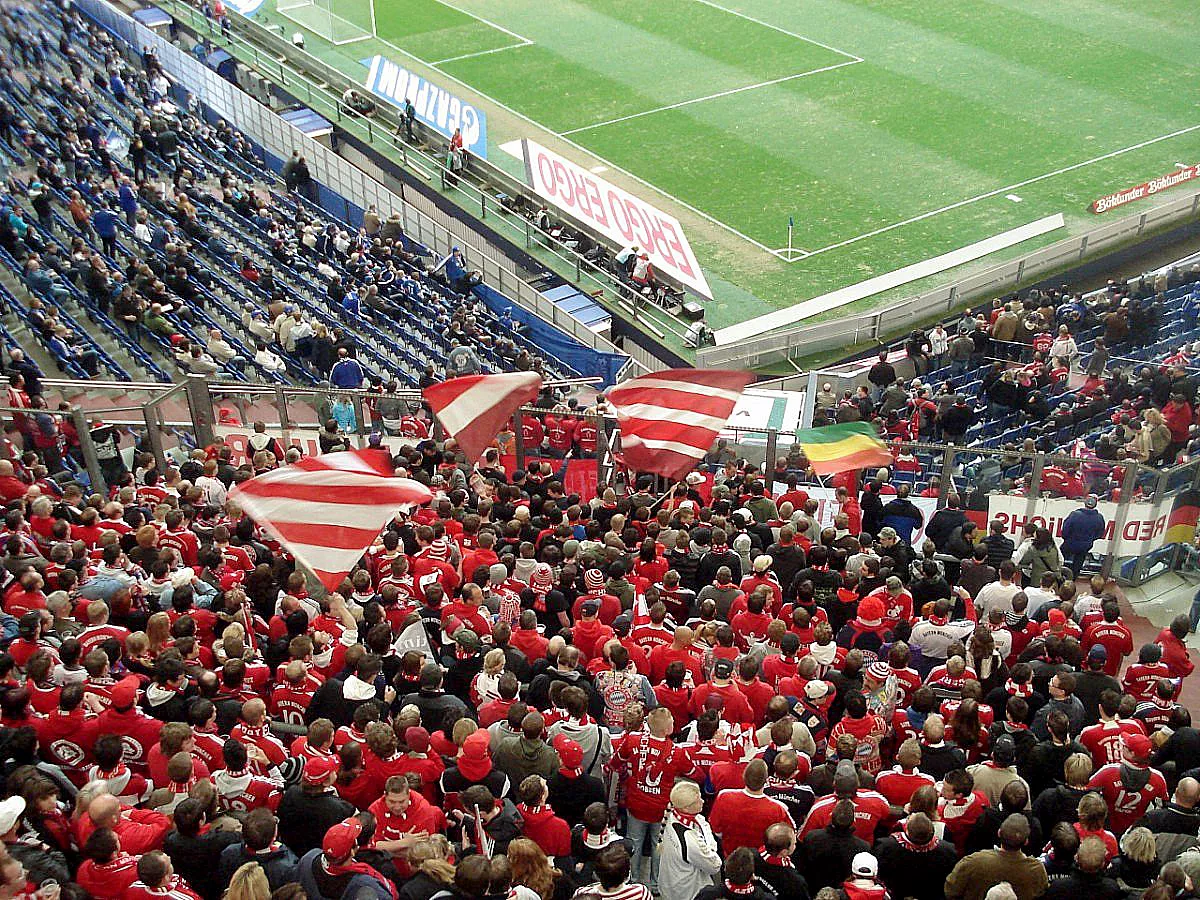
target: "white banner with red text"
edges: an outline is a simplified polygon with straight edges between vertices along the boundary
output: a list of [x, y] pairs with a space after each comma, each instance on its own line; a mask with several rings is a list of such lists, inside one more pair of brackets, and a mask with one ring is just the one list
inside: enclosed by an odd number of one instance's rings
[[685, 285], [704, 297], [711, 299], [711, 290], [678, 220], [666, 213], [584, 168], [531, 140], [523, 139], [522, 145], [528, 183], [537, 195], [579, 223], [624, 246], [635, 245], [647, 254], [652, 267]]
[[[1036, 527], [1047, 527], [1061, 545], [1062, 524], [1070, 514], [1083, 506], [1083, 501], [1063, 498], [1040, 498], [1035, 501], [1032, 517], [1026, 514], [1028, 497], [993, 493], [989, 498], [989, 520], [1002, 522], [1005, 529], [1004, 533], [1015, 542], [1019, 542], [1024, 525], [1030, 520]], [[1123, 556], [1140, 556], [1158, 549], [1166, 543], [1166, 534], [1171, 511], [1170, 505], [1165, 503], [1156, 515], [1154, 503], [1130, 503], [1122, 534], [1120, 551]], [[1106, 522], [1106, 534], [1092, 546], [1092, 553], [1105, 554], [1111, 551], [1118, 508], [1118, 504], [1102, 500], [1097, 508]]]

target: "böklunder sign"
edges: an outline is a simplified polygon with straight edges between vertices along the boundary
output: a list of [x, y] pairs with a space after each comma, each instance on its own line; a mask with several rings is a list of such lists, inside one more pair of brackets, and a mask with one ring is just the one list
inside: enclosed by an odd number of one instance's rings
[[1167, 189], [1200, 177], [1200, 165], [1192, 165], [1182, 167], [1144, 183], [1100, 198], [1093, 202], [1091, 209], [1093, 213], [1099, 214], [1128, 203], [1137, 201]]

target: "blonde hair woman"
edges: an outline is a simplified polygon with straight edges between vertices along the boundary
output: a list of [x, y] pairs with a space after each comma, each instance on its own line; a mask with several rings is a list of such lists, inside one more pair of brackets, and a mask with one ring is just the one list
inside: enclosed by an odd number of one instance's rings
[[499, 694], [498, 682], [504, 671], [506, 660], [505, 652], [501, 649], [497, 648], [489, 651], [484, 657], [483, 669], [474, 678], [470, 690], [472, 700], [477, 708], [498, 698]]
[[429, 837], [414, 844], [408, 850], [408, 863], [414, 875], [403, 885], [403, 895], [406, 900], [430, 900], [434, 895], [452, 889], [455, 875], [455, 866], [449, 862], [450, 846], [448, 839], [443, 834], [434, 834]]
[[271, 900], [271, 891], [266, 874], [262, 867], [256, 862], [249, 862], [237, 869], [232, 876], [228, 887], [223, 895], [224, 900]]
[[171, 622], [167, 612], [156, 612], [148, 618], [146, 627], [147, 651], [151, 656], [156, 657], [172, 643], [171, 634]]

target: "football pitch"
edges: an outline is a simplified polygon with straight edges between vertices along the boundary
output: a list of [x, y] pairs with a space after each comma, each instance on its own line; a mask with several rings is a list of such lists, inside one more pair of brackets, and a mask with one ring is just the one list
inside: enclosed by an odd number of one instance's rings
[[[1095, 198], [1200, 161], [1200, 60], [1195, 41], [1200, 11], [1191, 0], [638, 0], [374, 0], [374, 38], [318, 51], [354, 65], [378, 52], [477, 102], [489, 117], [489, 160], [516, 173], [524, 168], [500, 146], [525, 136], [540, 141], [679, 217], [717, 295], [707, 310], [711, 325], [722, 326], [948, 252], [1061, 211], [1068, 227], [1023, 243], [1008, 256], [1057, 240], [1105, 218], [1087, 210]], [[1159, 197], [1106, 214], [1113, 218], [1162, 201]], [[790, 256], [786, 251], [789, 216], [795, 222]], [[893, 293], [905, 296], [926, 285], [917, 282]]]

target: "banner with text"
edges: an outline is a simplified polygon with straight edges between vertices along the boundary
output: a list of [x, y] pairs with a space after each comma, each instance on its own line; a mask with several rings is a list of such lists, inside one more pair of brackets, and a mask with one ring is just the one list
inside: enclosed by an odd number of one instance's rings
[[[836, 489], [807, 485], [802, 485], [801, 489], [807, 493], [810, 500], [815, 500], [818, 504], [816, 518], [821, 527], [834, 527], [834, 517], [840, 510], [840, 505], [836, 502]], [[919, 551], [925, 537], [925, 529], [930, 519], [937, 510], [938, 499], [930, 497], [910, 496], [910, 500], [924, 516], [922, 524], [912, 533], [911, 545]], [[773, 491], [777, 499], [789, 489], [783, 482], [774, 482]], [[886, 504], [892, 498], [885, 495], [883, 499]]]
[[1183, 165], [1173, 171], [1141, 184], [1100, 198], [1094, 201], [1091, 207], [1093, 213], [1099, 214], [1141, 199], [1200, 177], [1200, 165]]
[[711, 300], [711, 290], [678, 220], [578, 165], [531, 140], [525, 139], [522, 143], [528, 183], [537, 195], [578, 222], [589, 227], [622, 246], [635, 245], [646, 253], [653, 267]]
[[487, 140], [486, 117], [483, 111], [426, 79], [380, 55], [376, 55], [366, 61], [368, 69], [365, 85], [372, 93], [403, 110], [406, 99], [411, 100], [417, 120], [449, 139], [456, 129], [460, 129], [465, 150], [478, 158], [487, 159]]
[[[1062, 498], [1040, 498], [1035, 502], [1033, 516], [1026, 516], [1027, 497], [993, 494], [989, 498], [989, 520], [1001, 522], [1005, 528], [1004, 533], [1015, 541], [1019, 541], [1022, 530], [1027, 521], [1032, 521], [1035, 526], [1048, 528], [1057, 540], [1061, 543], [1062, 524], [1070, 513], [1083, 507], [1081, 501]], [[1165, 505], [1156, 516], [1154, 504], [1149, 503], [1131, 503], [1122, 533], [1121, 556], [1138, 556], [1157, 550], [1167, 542], [1167, 531], [1171, 509]], [[1101, 501], [1097, 508], [1106, 521], [1106, 534], [1092, 546], [1092, 552], [1102, 554], [1110, 552], [1118, 506], [1114, 502]]]

